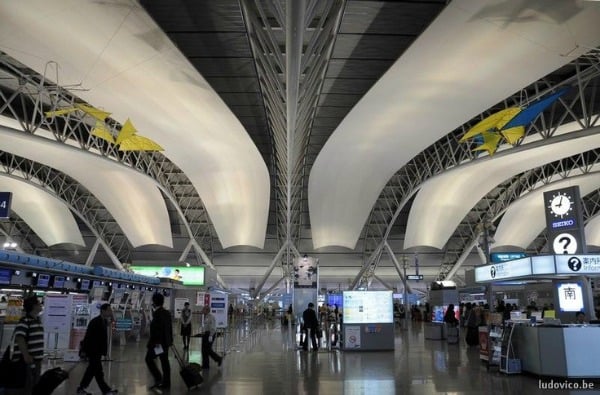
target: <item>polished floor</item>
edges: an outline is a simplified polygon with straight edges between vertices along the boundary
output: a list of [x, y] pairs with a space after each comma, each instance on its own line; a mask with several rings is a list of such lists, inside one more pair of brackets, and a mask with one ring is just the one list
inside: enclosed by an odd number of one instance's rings
[[[479, 358], [478, 350], [464, 345], [449, 345], [444, 341], [424, 340], [422, 323], [409, 324], [407, 329], [397, 329], [395, 339], [395, 351], [379, 352], [347, 352], [336, 350], [330, 351], [308, 352], [297, 350], [295, 331], [283, 329], [276, 323], [267, 323], [255, 329], [249, 330], [233, 345], [231, 341], [221, 369], [214, 364], [205, 374], [205, 382], [191, 393], [220, 395], [225, 394], [245, 395], [266, 394], [353, 394], [538, 394], [551, 392], [553, 394], [600, 393], [600, 391], [572, 391], [539, 389], [538, 377], [526, 375], [505, 375], [494, 369], [489, 371]], [[147, 386], [152, 382], [144, 362], [145, 349], [143, 340], [139, 343], [132, 342], [124, 346], [113, 345], [112, 361], [104, 363], [108, 382], [118, 389], [120, 394], [161, 394], [160, 390], [150, 391]], [[56, 390], [55, 394], [74, 394], [85, 367], [82, 362], [74, 367], [68, 380]], [[163, 393], [183, 394], [188, 392], [179, 375], [179, 369], [171, 355], [172, 377], [172, 389]], [[193, 339], [189, 360], [195, 362], [201, 362], [199, 339]], [[94, 380], [87, 390], [95, 394], [101, 394]], [[225, 344], [222, 340], [216, 351], [223, 351]], [[70, 364], [60, 363], [68, 368]]]

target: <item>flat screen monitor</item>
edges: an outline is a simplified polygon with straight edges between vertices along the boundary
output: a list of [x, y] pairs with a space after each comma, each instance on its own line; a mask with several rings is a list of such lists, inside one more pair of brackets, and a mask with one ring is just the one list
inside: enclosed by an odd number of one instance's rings
[[39, 287], [43, 287], [45, 288], [49, 287], [50, 277], [50, 275], [46, 274], [40, 274], [38, 275], [37, 284], [35, 284]]
[[[448, 308], [448, 304], [443, 306], [433, 306], [431, 314], [431, 318], [432, 322], [443, 322], [444, 317]], [[457, 320], [460, 320], [460, 311], [459, 309], [456, 305], [454, 308], [454, 315]]]
[[89, 290], [90, 286], [90, 280], [88, 279], [82, 279], [81, 284], [81, 290]]
[[3, 285], [8, 285], [11, 283], [12, 271], [11, 269], [0, 269], [0, 284]]
[[561, 283], [556, 283], [560, 312], [577, 312], [584, 311], [583, 288], [580, 282], [565, 282]]
[[205, 272], [204, 267], [195, 267], [179, 266], [175, 267], [169, 266], [131, 266], [130, 268], [134, 273], [152, 277], [169, 278], [183, 282], [183, 285], [190, 286], [200, 286], [205, 284]]
[[64, 288], [65, 282], [65, 277], [63, 276], [55, 276], [54, 278], [53, 287], [56, 288]]
[[342, 309], [343, 307], [343, 298], [342, 294], [330, 294], [328, 295], [327, 296], [327, 304], [329, 304], [333, 309], [335, 305], [337, 305], [338, 309]]
[[348, 324], [379, 323], [393, 323], [393, 300], [391, 291], [345, 291], [343, 294], [343, 323]]

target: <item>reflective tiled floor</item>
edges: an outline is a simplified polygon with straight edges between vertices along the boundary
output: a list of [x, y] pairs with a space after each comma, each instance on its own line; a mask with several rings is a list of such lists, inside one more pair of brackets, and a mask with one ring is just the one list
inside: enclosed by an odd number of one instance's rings
[[[554, 394], [579, 393], [575, 392], [542, 390], [538, 388], [538, 378], [527, 375], [503, 375], [495, 369], [488, 371], [479, 358], [478, 349], [466, 347], [462, 341], [460, 345], [450, 345], [442, 341], [424, 340], [422, 323], [410, 324], [408, 330], [396, 330], [396, 351], [380, 352], [355, 352], [331, 351], [307, 352], [297, 351], [295, 337], [292, 331], [281, 329], [278, 324], [267, 324], [264, 328], [254, 331], [228, 353], [221, 368], [214, 365], [205, 374], [205, 382], [200, 388], [189, 392], [201, 394], [238, 394], [243, 395], [266, 394], [370, 394], [540, 394], [548, 391]], [[144, 362], [145, 347], [143, 342], [113, 347], [113, 361], [105, 364], [106, 380], [120, 390], [119, 394], [149, 394], [162, 392], [147, 390], [151, 380]], [[68, 381], [56, 390], [59, 395], [74, 394], [85, 367], [83, 363], [74, 368]], [[171, 394], [185, 394], [187, 390], [179, 376], [176, 362], [171, 356], [172, 382]], [[200, 342], [193, 338], [189, 361], [200, 362]], [[96, 394], [100, 393], [94, 380], [88, 390]], [[590, 394], [596, 392], [578, 392]]]

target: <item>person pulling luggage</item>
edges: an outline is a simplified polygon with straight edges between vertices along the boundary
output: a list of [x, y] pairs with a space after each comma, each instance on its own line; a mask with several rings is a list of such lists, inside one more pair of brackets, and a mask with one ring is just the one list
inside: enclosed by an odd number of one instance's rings
[[[150, 337], [147, 346], [147, 351], [145, 359], [147, 366], [156, 383], [149, 388], [169, 389], [171, 384], [170, 363], [169, 364], [168, 351], [173, 343], [172, 321], [170, 312], [163, 308], [164, 301], [164, 297], [161, 293], [156, 293], [152, 296], [153, 312], [153, 318], [150, 324]], [[155, 361], [157, 357], [161, 360], [162, 374], [156, 366]]]

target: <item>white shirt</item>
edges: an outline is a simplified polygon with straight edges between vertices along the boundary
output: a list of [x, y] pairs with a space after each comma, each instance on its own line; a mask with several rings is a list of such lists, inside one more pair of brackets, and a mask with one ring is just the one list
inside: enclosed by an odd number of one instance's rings
[[213, 316], [210, 312], [205, 315], [204, 314], [203, 327], [203, 332], [210, 331], [208, 332], [212, 333], [216, 332], [216, 321], [214, 315]]

